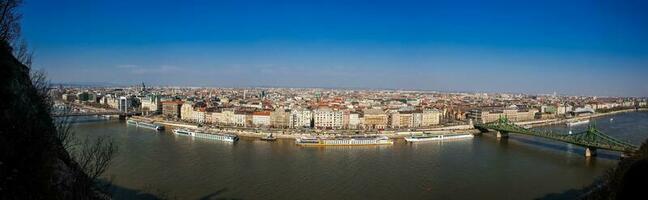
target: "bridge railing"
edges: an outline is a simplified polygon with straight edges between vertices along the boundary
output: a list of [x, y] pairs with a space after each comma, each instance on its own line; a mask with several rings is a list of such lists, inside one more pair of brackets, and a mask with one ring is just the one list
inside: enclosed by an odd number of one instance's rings
[[475, 124], [475, 127], [482, 129], [487, 129], [506, 132], [515, 133], [540, 137], [584, 146], [624, 152], [631, 151], [638, 149], [637, 147], [631, 144], [612, 137], [601, 132], [592, 125], [586, 131], [572, 134], [563, 134], [550, 131], [539, 131], [525, 128], [515, 124], [505, 118], [501, 118], [496, 121], [491, 123]]

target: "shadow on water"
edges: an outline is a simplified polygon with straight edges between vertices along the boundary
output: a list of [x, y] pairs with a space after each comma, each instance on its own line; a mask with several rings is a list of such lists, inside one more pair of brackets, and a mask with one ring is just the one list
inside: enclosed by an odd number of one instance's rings
[[124, 187], [113, 184], [109, 186], [109, 192], [111, 193], [112, 197], [112, 199], [139, 199], [150, 200], [167, 199], [148, 192], [143, 191]]
[[239, 198], [230, 198], [220, 197], [222, 194], [223, 193], [227, 191], [227, 188], [224, 188], [212, 193], [198, 199], [203, 200], [226, 200], [233, 199], [231, 200], [237, 199], [241, 199]]
[[584, 193], [584, 191], [579, 189], [570, 189], [560, 193], [551, 193], [538, 198], [536, 199], [543, 200], [563, 200], [580, 199], [582, 194]]
[[60, 118], [54, 118], [54, 119], [59, 121], [62, 120], [66, 120], [71, 123], [74, 124], [88, 124], [97, 123], [108, 122], [117, 121], [116, 119], [98, 118], [90, 118], [88, 117], [84, 118], [72, 117], [68, 119]]
[[[562, 143], [541, 140], [528, 138], [518, 137], [509, 137], [508, 140], [512, 140], [521, 143], [533, 146], [550, 149], [552, 150], [578, 154], [583, 156], [585, 153], [585, 148], [580, 146], [574, 145], [564, 145], [568, 143]], [[599, 150], [596, 156], [597, 159], [619, 160], [619, 155], [613, 154], [615, 153]], [[505, 145], [509, 145], [509, 141], [499, 141]]]
[[[174, 195], [173, 196], [173, 192], [166, 191], [154, 188], [151, 186], [145, 186], [142, 190], [127, 188], [119, 185], [111, 184], [109, 187], [109, 191], [112, 195], [111, 199], [129, 199], [158, 200], [177, 199], [181, 199]], [[215, 192], [211, 193], [197, 199], [204, 200], [237, 200], [242, 198], [233, 198], [223, 197], [224, 193], [228, 191], [226, 187]], [[105, 180], [101, 180], [103, 184], [107, 183]]]

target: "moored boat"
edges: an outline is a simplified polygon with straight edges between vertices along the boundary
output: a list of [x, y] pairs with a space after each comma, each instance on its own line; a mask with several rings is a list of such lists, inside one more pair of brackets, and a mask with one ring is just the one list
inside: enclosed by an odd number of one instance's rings
[[138, 121], [137, 126], [139, 126], [152, 129], [160, 131], [164, 130], [164, 126], [162, 125], [152, 123], [144, 122], [139, 122]]
[[276, 141], [277, 138], [272, 135], [274, 134], [268, 134], [270, 135], [261, 138], [261, 140], [266, 141]]
[[339, 136], [335, 137], [301, 137], [296, 139], [295, 142], [297, 145], [304, 146], [353, 146], [376, 145], [392, 145], [393, 141], [387, 137], [383, 136]]
[[184, 129], [174, 129], [173, 132], [174, 134], [179, 135], [183, 135], [192, 136], [192, 135], [191, 131]]
[[408, 136], [404, 138], [408, 142], [413, 142], [434, 141], [455, 139], [473, 138], [474, 136], [473, 135], [469, 133], [464, 133], [466, 134], [430, 134], [418, 135]]
[[127, 122], [127, 124], [133, 125], [137, 125], [139, 123], [137, 121], [130, 119], [128, 119]]
[[577, 121], [569, 122], [566, 123], [568, 127], [569, 126], [576, 126], [580, 125], [587, 124], [591, 121], [589, 120], [581, 120]]
[[189, 136], [198, 138], [209, 139], [224, 141], [231, 142], [235, 142], [239, 140], [239, 138], [237, 135], [229, 134], [215, 133], [213, 134], [197, 131], [185, 129], [175, 129], [173, 130], [174, 134], [179, 135]]
[[134, 125], [138, 127], [142, 127], [156, 130], [160, 131], [164, 130], [164, 126], [162, 125], [157, 124], [153, 123], [146, 122], [133, 120], [134, 119], [128, 119], [127, 122], [128, 125]]

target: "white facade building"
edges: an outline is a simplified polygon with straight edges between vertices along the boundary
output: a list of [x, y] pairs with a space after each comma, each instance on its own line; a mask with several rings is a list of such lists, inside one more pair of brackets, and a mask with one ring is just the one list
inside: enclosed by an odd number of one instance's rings
[[440, 123], [440, 119], [441, 113], [439, 110], [435, 109], [427, 109], [426, 111], [425, 109], [421, 115], [421, 126], [430, 126], [437, 125]]
[[350, 113], [349, 114], [349, 128], [352, 129], [357, 129], [361, 123], [359, 114], [357, 113], [352, 113], [354, 112]]
[[131, 111], [132, 100], [130, 98], [122, 96], [122, 97], [119, 98], [118, 105], [118, 110], [122, 112], [127, 112]]
[[246, 118], [246, 114], [244, 113], [235, 112], [233, 115], [233, 118], [232, 123], [237, 126], [246, 126], [246, 122], [245, 124]]
[[159, 96], [151, 95], [152, 96], [148, 96], [141, 99], [141, 110], [144, 112], [157, 113], [161, 113], [162, 109], [162, 105]]
[[315, 127], [320, 128], [325, 128], [338, 129], [342, 128], [343, 124], [343, 113], [342, 111], [334, 110], [327, 108], [322, 108], [315, 110], [313, 114], [314, 123]]
[[254, 126], [270, 126], [271, 123], [269, 122], [271, 121], [269, 112], [254, 112], [252, 116], [252, 122]]
[[291, 111], [292, 118], [291, 127], [295, 128], [304, 127], [310, 127], [311, 125], [311, 121], [313, 117], [312, 111], [311, 110], [303, 109], [297, 109]]

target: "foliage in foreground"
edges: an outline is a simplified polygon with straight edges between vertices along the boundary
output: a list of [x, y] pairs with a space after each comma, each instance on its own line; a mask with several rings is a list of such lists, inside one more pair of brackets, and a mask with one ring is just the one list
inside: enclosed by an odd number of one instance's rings
[[17, 9], [23, 1], [17, 0], [0, 0], [0, 94], [3, 100], [0, 106], [0, 170], [0, 199], [104, 199], [109, 197], [103, 188], [98, 185], [98, 178], [106, 169], [117, 149], [113, 142], [105, 138], [97, 140], [78, 140], [70, 129], [70, 120], [53, 120], [51, 113], [52, 102], [48, 94], [49, 90], [49, 85], [44, 74], [31, 71], [31, 65], [32, 55], [24, 41], [20, 40], [20, 21], [21, 16]]
[[620, 161], [616, 167], [607, 171], [599, 181], [597, 181], [587, 188], [588, 192], [584, 194], [583, 199], [641, 199], [646, 196], [645, 186], [648, 186], [648, 140], [646, 140], [634, 154]]

